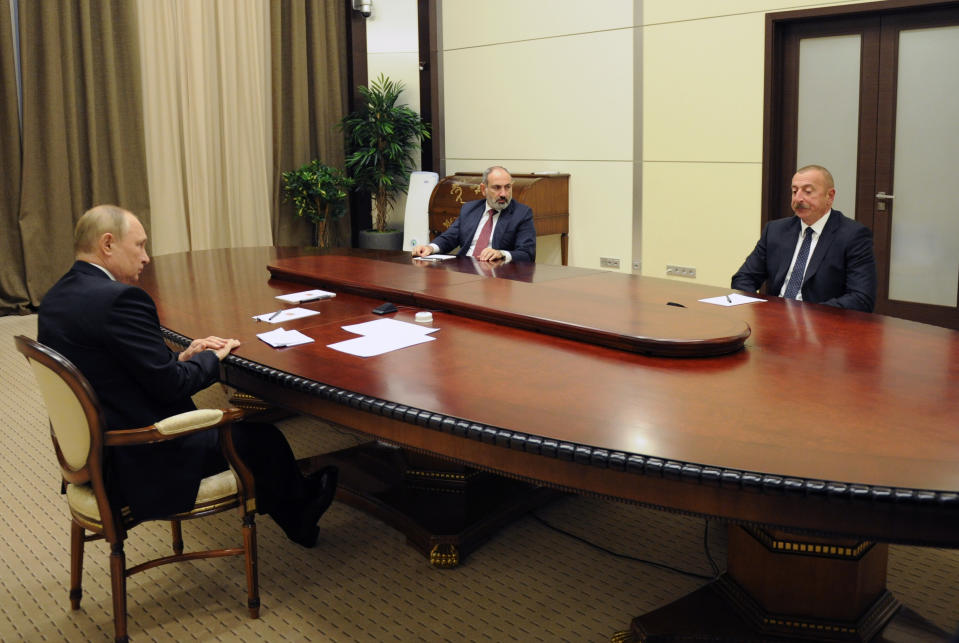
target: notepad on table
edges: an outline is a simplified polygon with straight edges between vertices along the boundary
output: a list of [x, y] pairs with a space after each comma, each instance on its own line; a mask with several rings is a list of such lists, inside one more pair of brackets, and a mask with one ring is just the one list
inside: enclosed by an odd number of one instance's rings
[[727, 295], [697, 300], [701, 302], [729, 307], [744, 304], [759, 302], [764, 302], [767, 300], [759, 298], [752, 297], [736, 293], [732, 293]]
[[257, 337], [271, 346], [277, 348], [295, 346], [304, 344], [314, 342], [314, 339], [296, 330], [292, 330], [286, 331], [282, 327], [274, 330], [258, 334]]
[[423, 257], [413, 257], [416, 259], [426, 261], [443, 261], [457, 258], [454, 255], [434, 254]]
[[254, 316], [255, 320], [271, 323], [279, 323], [310, 316], [321, 314], [317, 311], [299, 307], [295, 307]]
[[296, 304], [325, 299], [336, 297], [336, 293], [328, 291], [315, 289], [305, 291], [276, 296], [275, 298], [288, 303]]

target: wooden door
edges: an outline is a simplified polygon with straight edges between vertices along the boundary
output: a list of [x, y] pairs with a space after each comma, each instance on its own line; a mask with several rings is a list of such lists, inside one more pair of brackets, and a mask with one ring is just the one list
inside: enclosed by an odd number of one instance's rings
[[768, 15], [763, 221], [788, 215], [788, 188], [794, 168], [813, 162], [829, 167], [837, 179], [837, 198], [834, 207], [873, 229], [879, 277], [876, 312], [959, 329], [959, 210], [951, 199], [952, 172], [959, 157], [959, 64], [959, 3], [892, 2], [868, 4], [869, 12], [852, 6]]

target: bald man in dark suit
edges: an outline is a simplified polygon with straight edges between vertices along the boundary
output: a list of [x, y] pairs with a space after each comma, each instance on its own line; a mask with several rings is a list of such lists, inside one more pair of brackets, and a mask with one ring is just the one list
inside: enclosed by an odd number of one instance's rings
[[[175, 354], [164, 342], [154, 302], [146, 292], [135, 285], [148, 260], [145, 229], [133, 214], [115, 206], [104, 205], [88, 210], [77, 223], [75, 234], [76, 263], [44, 296], [39, 310], [38, 340], [68, 358], [91, 383], [104, 410], [107, 430], [136, 428], [150, 425], [166, 417], [195, 409], [190, 396], [216, 381], [220, 363], [240, 342], [213, 336], [193, 341], [184, 351]], [[114, 503], [129, 507], [134, 517], [143, 520], [166, 516], [193, 507], [201, 479], [227, 469], [215, 431], [205, 431], [158, 444], [112, 447], [107, 452], [108, 490]], [[238, 453], [254, 475], [258, 513], [269, 513], [293, 541], [312, 548], [318, 536], [317, 522], [332, 500], [336, 484], [336, 469], [327, 469], [310, 478], [303, 478], [283, 434], [273, 425], [238, 422], [232, 436]]]

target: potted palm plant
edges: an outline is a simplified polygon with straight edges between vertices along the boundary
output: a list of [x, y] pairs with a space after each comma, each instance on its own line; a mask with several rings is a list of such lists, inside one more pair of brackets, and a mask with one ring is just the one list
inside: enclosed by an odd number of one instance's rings
[[356, 109], [341, 120], [340, 126], [344, 133], [346, 153], [345, 165], [357, 189], [369, 192], [374, 199], [373, 231], [360, 231], [360, 247], [392, 248], [399, 249], [402, 245], [402, 231], [387, 229], [387, 214], [399, 193], [406, 192], [410, 173], [417, 166], [413, 154], [430, 135], [428, 126], [413, 109], [406, 105], [396, 105], [397, 101], [405, 86], [400, 82], [395, 82], [382, 74], [368, 86], [359, 87], [360, 100]]
[[327, 222], [343, 217], [346, 210], [346, 202], [353, 181], [337, 168], [320, 163], [317, 158], [299, 168], [282, 173], [283, 189], [286, 200], [292, 201], [296, 215], [310, 220], [314, 225], [314, 245], [323, 248], [329, 245], [330, 227]]

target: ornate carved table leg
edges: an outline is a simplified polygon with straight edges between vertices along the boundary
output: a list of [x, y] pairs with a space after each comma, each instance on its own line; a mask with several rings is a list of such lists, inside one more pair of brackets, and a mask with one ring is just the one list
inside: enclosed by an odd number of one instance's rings
[[837, 641], [946, 641], [946, 633], [899, 603], [885, 587], [888, 545], [869, 542], [801, 536], [784, 531], [732, 526], [729, 530], [728, 569], [719, 579], [669, 605], [634, 619], [631, 628], [631, 639], [637, 641], [717, 640], [744, 641], [816, 640]]
[[517, 518], [562, 494], [558, 491], [521, 482], [424, 454], [375, 442], [371, 442], [347, 449], [306, 459], [299, 464], [306, 472], [331, 464], [340, 468], [337, 499], [362, 510], [385, 522], [406, 535], [408, 544], [422, 553], [436, 568], [453, 568], [497, 531]]

